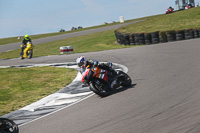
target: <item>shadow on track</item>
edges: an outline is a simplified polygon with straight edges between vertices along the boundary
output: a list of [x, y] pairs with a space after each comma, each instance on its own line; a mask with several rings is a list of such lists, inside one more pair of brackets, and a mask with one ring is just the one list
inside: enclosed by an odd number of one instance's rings
[[119, 93], [124, 91], [130, 88], [134, 88], [137, 84], [132, 84], [131, 86], [127, 87], [121, 87], [117, 88], [114, 92], [113, 90], [113, 93], [109, 94], [111, 95]]
[[102, 97], [100, 98], [105, 98], [110, 96], [116, 94], [120, 93], [128, 89], [133, 88], [138, 84], [132, 84], [131, 86], [127, 87], [120, 87], [115, 90], [108, 95], [108, 96]]

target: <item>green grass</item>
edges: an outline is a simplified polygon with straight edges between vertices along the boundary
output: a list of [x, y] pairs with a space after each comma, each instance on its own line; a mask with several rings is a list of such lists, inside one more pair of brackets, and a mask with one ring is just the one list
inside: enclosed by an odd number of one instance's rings
[[76, 69], [72, 69], [53, 67], [34, 67], [32, 68], [0, 68], [0, 116], [21, 108], [38, 100], [42, 98], [59, 90], [68, 84], [72, 82], [72, 81], [75, 77], [77, 73]]
[[[45, 56], [50, 55], [56, 55], [60, 54], [60, 47], [63, 46], [73, 46], [74, 48], [74, 53], [82, 53], [86, 52], [99, 51], [113, 49], [124, 48], [129, 46], [124, 46], [117, 44], [116, 43], [116, 39], [114, 34], [114, 30], [110, 30], [108, 31], [100, 32], [88, 35], [80, 36], [57, 41], [45, 43], [44, 44], [36, 45], [34, 47], [33, 57]], [[19, 57], [20, 49], [19, 49], [8, 52], [2, 53], [0, 55], [0, 59], [16, 58]]]
[[[48, 37], [59, 35], [71, 33], [82, 31], [87, 30], [99, 28], [109, 26], [120, 24], [119, 22], [114, 22], [116, 23], [111, 23], [100, 25], [89, 27], [88, 27], [81, 29], [70, 31], [61, 32], [47, 33], [43, 34], [31, 35], [30, 36], [32, 40], [37, 39]], [[2, 38], [0, 38], [0, 45], [4, 45], [6, 44], [13, 43], [22, 42], [22, 40], [23, 36], [21, 39], [18, 39], [17, 35], [16, 37]], [[133, 21], [137, 21], [142, 19], [144, 18], [139, 18], [137, 19], [127, 20], [123, 23], [127, 23]]]
[[146, 21], [141, 22], [139, 23], [133, 24], [119, 28], [117, 31], [120, 32], [131, 33], [129, 32], [136, 33], [141, 33], [158, 31], [162, 31], [179, 30], [195, 28], [194, 29], [200, 28], [200, 7], [196, 7], [188, 10], [185, 10], [181, 11], [166, 15], [160, 15], [148, 17], [146, 17]]

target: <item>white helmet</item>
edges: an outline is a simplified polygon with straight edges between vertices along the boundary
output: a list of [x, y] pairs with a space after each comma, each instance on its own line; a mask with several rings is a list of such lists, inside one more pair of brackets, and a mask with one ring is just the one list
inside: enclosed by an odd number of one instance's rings
[[78, 65], [80, 67], [86, 62], [86, 58], [83, 56], [82, 56], [76, 59], [77, 66]]

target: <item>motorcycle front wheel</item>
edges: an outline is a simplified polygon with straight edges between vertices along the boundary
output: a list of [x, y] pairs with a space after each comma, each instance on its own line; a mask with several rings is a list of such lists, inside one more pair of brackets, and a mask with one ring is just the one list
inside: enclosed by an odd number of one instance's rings
[[110, 95], [111, 90], [108, 85], [99, 80], [95, 82], [100, 82], [98, 84], [94, 82], [91, 82], [90, 85], [90, 90], [94, 92], [96, 94], [102, 97], [106, 97], [106, 96]]
[[31, 59], [33, 54], [33, 50], [30, 50], [28, 54], [28, 59]]
[[0, 118], [0, 133], [19, 133], [19, 129], [16, 123], [13, 121], [9, 119], [5, 118]]

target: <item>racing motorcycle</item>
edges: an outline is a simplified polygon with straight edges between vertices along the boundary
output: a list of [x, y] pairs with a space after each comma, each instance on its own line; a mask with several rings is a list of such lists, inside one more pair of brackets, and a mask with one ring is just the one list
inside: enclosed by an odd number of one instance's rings
[[[114, 72], [111, 72], [107, 70], [100, 69], [100, 70], [96, 68], [88, 68], [83, 75], [81, 82], [85, 83], [85, 84], [89, 85], [90, 90], [94, 92], [96, 94], [102, 97], [108, 96], [109, 95], [115, 90], [119, 87], [121, 86], [123, 87], [127, 87], [131, 86], [132, 82], [131, 78], [127, 74], [122, 71], [118, 70], [117, 71], [113, 69]], [[114, 87], [110, 87], [113, 85], [114, 83]]]
[[[33, 55], [33, 46], [31, 42], [27, 42], [27, 44], [23, 51], [23, 55], [20, 56], [21, 60], [22, 59], [26, 58], [31, 59]], [[21, 48], [24, 47], [22, 43], [21, 45]]]
[[0, 133], [19, 133], [19, 129], [16, 123], [13, 121], [9, 119], [5, 118], [0, 118]]
[[166, 14], [174, 13], [174, 10], [173, 12], [174, 8], [169, 8], [166, 10]]

